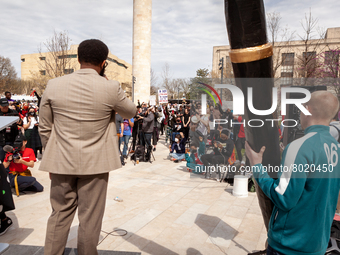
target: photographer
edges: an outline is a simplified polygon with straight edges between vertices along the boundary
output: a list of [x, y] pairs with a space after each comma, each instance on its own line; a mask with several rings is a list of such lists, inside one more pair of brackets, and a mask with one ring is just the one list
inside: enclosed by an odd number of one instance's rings
[[30, 148], [26, 148], [27, 141], [26, 137], [22, 135], [18, 135], [15, 140], [14, 145], [14, 150], [12, 153], [10, 152], [7, 153], [3, 164], [5, 168], [9, 167], [9, 173], [8, 175], [10, 182], [11, 187], [15, 187], [16, 193], [19, 197], [19, 192], [24, 190], [28, 191], [43, 192], [43, 186], [32, 176], [30, 171], [27, 167], [33, 168], [36, 158], [32, 149]]
[[[13, 145], [15, 138], [18, 134], [19, 132], [17, 123], [14, 123], [14, 124], [8, 127], [7, 127], [0, 131], [0, 160], [3, 161], [6, 153], [2, 150], [5, 145]], [[0, 116], [19, 116], [18, 112], [14, 111], [16, 110], [9, 109], [9, 104], [6, 98], [1, 98], [0, 101]]]
[[151, 145], [151, 140], [153, 132], [154, 126], [154, 118], [155, 118], [153, 113], [151, 110], [151, 108], [149, 108], [144, 112], [144, 116], [143, 117], [139, 117], [143, 120], [142, 127], [142, 131], [140, 135], [140, 137], [141, 145], [145, 146], [147, 144], [148, 147], [152, 146]]
[[140, 117], [142, 112], [141, 107], [139, 104], [137, 107], [136, 114], [133, 119], [134, 119], [134, 125], [132, 129], [132, 139], [133, 137], [132, 144], [132, 148], [130, 152], [130, 153], [134, 153], [135, 152], [136, 142], [137, 144], [137, 139], [141, 130], [142, 126], [142, 119]]

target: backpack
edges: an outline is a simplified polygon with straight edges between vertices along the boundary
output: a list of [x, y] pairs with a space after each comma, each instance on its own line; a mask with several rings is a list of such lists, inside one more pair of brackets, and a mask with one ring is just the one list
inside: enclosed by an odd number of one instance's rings
[[145, 161], [145, 150], [144, 146], [140, 145], [139, 144], [136, 148], [136, 149], [133, 155], [131, 155], [131, 160], [137, 161], [135, 160], [138, 159], [139, 159], [140, 163], [141, 162]]

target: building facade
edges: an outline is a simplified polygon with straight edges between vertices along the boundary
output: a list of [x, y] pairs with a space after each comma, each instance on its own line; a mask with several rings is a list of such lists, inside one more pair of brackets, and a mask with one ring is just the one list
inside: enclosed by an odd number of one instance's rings
[[[340, 43], [340, 27], [335, 28], [328, 28], [323, 39], [304, 40], [280, 42], [275, 42], [273, 50], [273, 76], [280, 79], [279, 85], [288, 86], [293, 85], [293, 78], [324, 78], [326, 77], [339, 78], [339, 65]], [[212, 73], [221, 75], [220, 64], [220, 60], [224, 57], [224, 72], [228, 77], [228, 74], [232, 76], [232, 67], [229, 55], [230, 45], [218, 46], [213, 47], [213, 56]]]
[[[80, 65], [78, 61], [78, 57], [77, 53], [78, 45], [72, 45], [68, 51], [64, 53], [56, 53], [55, 55], [52, 53], [43, 53], [27, 54], [21, 55], [21, 80], [28, 80], [40, 77], [48, 79], [63, 75], [69, 74], [80, 69]], [[130, 99], [132, 96], [132, 65], [114, 55], [110, 51], [107, 59], [108, 65], [104, 71], [109, 80], [116, 80], [120, 82], [121, 86], [124, 90]]]

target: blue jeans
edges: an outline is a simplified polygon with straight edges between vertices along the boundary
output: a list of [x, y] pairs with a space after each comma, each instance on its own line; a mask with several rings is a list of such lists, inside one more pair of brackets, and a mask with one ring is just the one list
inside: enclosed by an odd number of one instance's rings
[[267, 255], [285, 255], [277, 251], [270, 246], [268, 244], [267, 251]]
[[169, 155], [177, 160], [180, 160], [185, 159], [185, 153], [170, 153]]
[[129, 140], [131, 136], [132, 135], [124, 135], [124, 136], [119, 138], [119, 143], [120, 145], [123, 141], [124, 143], [124, 145], [122, 155], [125, 155], [123, 156], [127, 155], [127, 152]]

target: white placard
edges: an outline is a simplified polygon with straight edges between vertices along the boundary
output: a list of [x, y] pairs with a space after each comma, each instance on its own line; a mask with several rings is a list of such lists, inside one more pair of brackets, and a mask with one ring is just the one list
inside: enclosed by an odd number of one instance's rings
[[152, 106], [156, 105], [156, 96], [154, 95], [150, 95], [152, 96], [149, 96], [150, 105]]
[[158, 94], [159, 104], [168, 103], [168, 99], [167, 90], [165, 89], [160, 89], [159, 91], [158, 89]]

